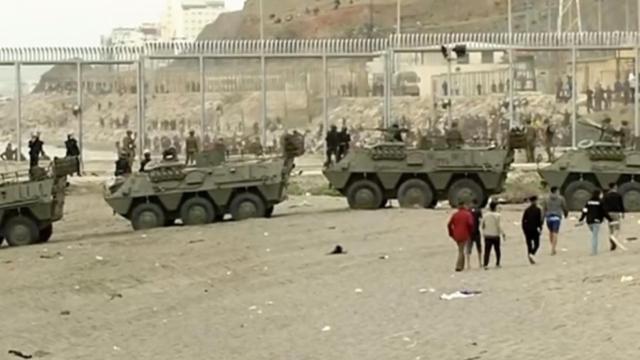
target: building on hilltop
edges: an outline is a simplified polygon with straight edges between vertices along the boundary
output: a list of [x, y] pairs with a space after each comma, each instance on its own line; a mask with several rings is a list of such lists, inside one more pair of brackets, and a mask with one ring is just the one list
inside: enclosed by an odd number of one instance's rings
[[162, 22], [162, 40], [168, 41], [177, 40], [186, 40], [191, 41], [195, 40], [206, 25], [215, 21], [226, 9], [224, 0], [167, 0], [167, 4], [164, 16]]
[[138, 27], [119, 27], [113, 29], [110, 35], [101, 37], [101, 45], [106, 46], [141, 46], [148, 42], [152, 42], [160, 40], [160, 29], [156, 23], [144, 23]]

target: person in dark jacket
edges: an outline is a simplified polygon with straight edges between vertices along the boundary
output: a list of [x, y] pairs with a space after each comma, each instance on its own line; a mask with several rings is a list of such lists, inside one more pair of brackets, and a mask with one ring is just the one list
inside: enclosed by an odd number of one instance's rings
[[38, 165], [40, 156], [45, 156], [44, 149], [44, 144], [40, 137], [40, 133], [34, 133], [28, 145], [29, 146], [30, 168], [37, 167]]
[[351, 141], [351, 137], [346, 126], [344, 126], [339, 133], [338, 138], [339, 138], [339, 142], [336, 157], [336, 161], [339, 162], [345, 157], [349, 150]]
[[332, 164], [334, 158], [337, 159], [337, 155], [340, 142], [340, 136], [336, 126], [332, 125], [329, 132], [327, 134], [325, 139], [326, 143], [326, 159], [325, 166], [328, 166]]
[[75, 158], [77, 169], [77, 175], [81, 177], [80, 166], [80, 149], [77, 141], [72, 134], [68, 134], [67, 139], [65, 142], [66, 154], [67, 159], [68, 157]]
[[605, 195], [603, 199], [603, 205], [605, 210], [613, 220], [613, 222], [609, 222], [609, 239], [611, 252], [617, 250], [617, 237], [620, 231], [620, 221], [624, 219], [625, 209], [623, 199], [621, 195], [617, 190], [617, 184], [611, 183], [609, 186], [609, 190]]
[[598, 249], [598, 237], [601, 224], [606, 219], [613, 224], [613, 220], [606, 211], [601, 200], [602, 194], [600, 190], [595, 190], [592, 195], [591, 199], [586, 204], [582, 211], [582, 215], [580, 219], [580, 224], [582, 224], [586, 221], [587, 225], [588, 225], [592, 235], [591, 242], [591, 255], [597, 255]]
[[147, 165], [152, 161], [151, 154], [149, 150], [145, 150], [143, 154], [143, 159], [141, 160], [139, 172], [145, 172], [146, 168]]
[[522, 219], [522, 227], [526, 242], [529, 261], [532, 265], [536, 263], [535, 257], [540, 245], [540, 237], [543, 226], [543, 215], [541, 210], [537, 203], [538, 199], [537, 196], [532, 196], [529, 200], [531, 205], [524, 211]]
[[121, 176], [125, 176], [131, 174], [132, 171], [131, 168], [129, 153], [125, 151], [122, 151], [118, 159], [115, 163], [115, 172], [114, 174], [116, 177]]

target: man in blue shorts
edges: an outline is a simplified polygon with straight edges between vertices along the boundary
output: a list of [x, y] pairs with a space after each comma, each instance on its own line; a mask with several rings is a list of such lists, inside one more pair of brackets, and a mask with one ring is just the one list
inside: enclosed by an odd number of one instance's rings
[[558, 241], [558, 236], [563, 218], [568, 217], [568, 212], [565, 200], [563, 196], [559, 194], [559, 190], [556, 186], [552, 187], [549, 195], [543, 203], [543, 212], [547, 227], [549, 231], [549, 235], [551, 246], [551, 255], [556, 255], [556, 249]]

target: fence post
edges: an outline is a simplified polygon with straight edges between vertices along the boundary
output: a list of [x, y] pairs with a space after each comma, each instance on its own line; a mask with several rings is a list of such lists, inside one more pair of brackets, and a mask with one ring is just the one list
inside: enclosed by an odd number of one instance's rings
[[[329, 92], [328, 75], [328, 62], [326, 52], [326, 48], [323, 48], [323, 54], [322, 58], [323, 66], [323, 128], [324, 132], [321, 135], [321, 140], [324, 140], [324, 134], [327, 133], [329, 124], [328, 103]], [[325, 154], [327, 151], [327, 145], [325, 140], [324, 142], [324, 146]]]
[[142, 158], [144, 151], [144, 140], [146, 136], [146, 130], [144, 125], [145, 109], [145, 91], [144, 87], [145, 81], [144, 68], [145, 64], [143, 55], [142, 57], [141, 55], [137, 63], [137, 87], [138, 97], [137, 95], [138, 117], [137, 125], [138, 127], [138, 148], [139, 158]]
[[383, 127], [388, 128], [390, 123], [389, 114], [389, 105], [388, 98], [390, 94], [391, 89], [390, 88], [391, 80], [389, 79], [390, 75], [390, 53], [388, 49], [384, 54], [384, 74], [383, 109]]
[[266, 150], [267, 146], [267, 86], [266, 63], [266, 58], [264, 52], [264, 40], [262, 40], [261, 68], [261, 82], [262, 102], [261, 107], [262, 111], [261, 122], [261, 130], [262, 128], [261, 136], [263, 146]]
[[204, 56], [200, 56], [199, 60], [200, 78], [200, 85], [201, 107], [201, 138], [203, 142], [206, 134], [206, 118], [207, 114], [206, 107], [206, 89], [205, 82], [206, 84], [205, 69], [205, 63]]
[[19, 162], [22, 161], [22, 131], [21, 127], [22, 111], [22, 97], [21, 74], [21, 65], [20, 61], [15, 63], [16, 89], [16, 122], [17, 144], [17, 158]]
[[509, 77], [508, 81], [509, 83], [508, 88], [509, 94], [509, 98], [510, 128], [512, 128], [517, 124], [516, 117], [516, 113], [514, 101], [514, 70], [513, 47], [512, 36], [510, 36], [509, 53], [508, 52], [509, 58]]
[[[633, 84], [635, 93], [634, 98], [634, 136], [636, 137], [640, 136], [640, 116], [638, 107], [638, 103], [640, 92], [638, 87], [638, 83], [640, 83], [640, 79], [637, 77], [640, 72], [640, 63], [639, 65], [640, 57], [639, 53], [640, 49], [636, 44], [635, 51], [635, 67], [634, 72], [635, 84]], [[637, 37], [635, 41], [638, 41]]]
[[82, 81], [83, 77], [82, 68], [82, 62], [78, 61], [76, 64], [77, 69], [77, 106], [79, 111], [77, 112], [78, 128], [78, 138], [80, 153], [80, 161], [79, 165], [82, 171], [84, 167], [84, 138], [83, 115], [84, 110], [83, 105], [83, 94]]
[[572, 132], [572, 147], [576, 149], [577, 145], [576, 125], [577, 119], [577, 81], [576, 77], [577, 73], [577, 49], [576, 49], [575, 43], [572, 49], [572, 85], [571, 83], [572, 91], [571, 95], [572, 99], [572, 126], [571, 124]]

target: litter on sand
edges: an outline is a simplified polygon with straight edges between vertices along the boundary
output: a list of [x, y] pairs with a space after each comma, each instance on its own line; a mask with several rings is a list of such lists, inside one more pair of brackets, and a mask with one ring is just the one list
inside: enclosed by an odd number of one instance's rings
[[343, 249], [343, 248], [341, 245], [337, 245], [328, 255], [340, 255], [348, 253]]
[[95, 259], [98, 261], [103, 261], [104, 259], [104, 258], [100, 256], [96, 256]]
[[621, 283], [630, 282], [634, 280], [634, 277], [632, 276], [622, 276], [620, 280]]
[[323, 332], [327, 332], [331, 330], [331, 327], [329, 326], [324, 326], [321, 331]]
[[481, 291], [464, 290], [460, 290], [462, 291], [457, 291], [453, 293], [447, 294], [442, 294], [440, 297], [441, 300], [446, 300], [463, 299], [472, 297], [483, 294], [482, 293]]
[[354, 291], [356, 292], [354, 293], [361, 293], [364, 291], [360, 288], [356, 288]]
[[611, 235], [610, 236], [610, 240], [618, 247], [624, 251], [626, 251], [628, 250], [615, 236]]
[[24, 359], [31, 359], [33, 356], [29, 354], [22, 353], [21, 351], [15, 350], [9, 350], [8, 353], [17, 357]]

